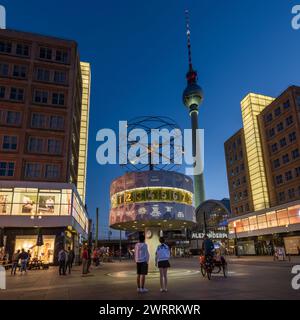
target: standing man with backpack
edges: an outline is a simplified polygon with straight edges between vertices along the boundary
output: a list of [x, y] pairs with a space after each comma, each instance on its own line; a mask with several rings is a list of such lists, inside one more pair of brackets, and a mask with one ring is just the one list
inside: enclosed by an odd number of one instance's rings
[[160, 292], [167, 292], [167, 271], [170, 266], [169, 260], [170, 258], [170, 251], [169, 247], [165, 243], [165, 239], [161, 236], [159, 240], [161, 244], [157, 247], [156, 254], [156, 264], [159, 269], [160, 273], [160, 283], [161, 289], [160, 287]]
[[149, 253], [147, 244], [145, 242], [145, 237], [142, 233], [139, 236], [139, 241], [135, 246], [135, 260], [137, 268], [137, 292], [142, 293], [148, 292], [148, 289], [145, 288], [145, 278], [148, 273]]

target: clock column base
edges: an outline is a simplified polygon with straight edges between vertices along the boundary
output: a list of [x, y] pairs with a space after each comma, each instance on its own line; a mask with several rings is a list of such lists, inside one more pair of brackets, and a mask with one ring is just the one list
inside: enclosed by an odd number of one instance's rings
[[145, 230], [145, 241], [148, 246], [149, 254], [150, 256], [148, 268], [148, 271], [153, 273], [154, 272], [158, 272], [158, 268], [155, 265], [155, 255], [158, 245], [160, 245], [159, 239], [160, 235], [160, 228], [150, 227], [146, 227]]

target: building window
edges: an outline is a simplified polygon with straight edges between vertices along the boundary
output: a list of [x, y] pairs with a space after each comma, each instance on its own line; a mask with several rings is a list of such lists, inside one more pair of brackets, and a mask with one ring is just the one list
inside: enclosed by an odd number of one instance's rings
[[288, 109], [290, 106], [290, 102], [288, 99], [287, 101], [283, 103], [283, 107], [284, 109]]
[[284, 129], [283, 124], [282, 122], [281, 122], [277, 124], [277, 132], [279, 132], [283, 130]]
[[278, 197], [279, 197], [279, 201], [281, 202], [285, 200], [285, 195], [284, 190], [283, 192], [279, 192]]
[[280, 146], [281, 148], [287, 145], [286, 138], [285, 137], [281, 139], [280, 138], [279, 144], [280, 142]]
[[45, 178], [50, 179], [55, 179], [59, 178], [60, 174], [59, 166], [58, 165], [54, 165], [50, 164], [52, 165], [48, 164], [50, 165], [46, 165], [45, 172]]
[[25, 56], [29, 56], [29, 46], [24, 44], [17, 44], [16, 49], [16, 54], [18, 55]]
[[50, 119], [50, 128], [54, 130], [63, 130], [64, 128], [64, 118], [60, 116], [51, 116]]
[[296, 177], [300, 177], [300, 167], [296, 167], [298, 168], [295, 168], [295, 171]]
[[270, 114], [267, 114], [265, 118], [265, 122], [267, 122], [267, 123], [272, 121], [273, 119], [272, 113], [268, 113]]
[[275, 143], [271, 145], [271, 149], [273, 153], [277, 151], [278, 149], [277, 143]]
[[20, 112], [11, 111], [7, 111], [6, 118], [6, 124], [11, 125], [19, 125], [20, 123], [21, 118], [20, 113]]
[[286, 154], [282, 156], [283, 163], [285, 164], [289, 162], [289, 156], [290, 155]]
[[274, 136], [275, 135], [275, 131], [274, 128], [271, 128], [269, 131], [269, 136], [270, 138]]
[[26, 66], [18, 65], [14, 65], [13, 73], [13, 77], [24, 78], [26, 78], [27, 68]]
[[290, 199], [296, 198], [295, 197], [295, 192], [294, 188], [292, 188], [288, 190], [288, 195]]
[[35, 91], [34, 101], [37, 103], [40, 103], [47, 104], [48, 100], [48, 92], [44, 91], [40, 91], [39, 90]]
[[243, 171], [244, 171], [245, 167], [243, 162], [240, 166], [240, 170]]
[[3, 99], [5, 98], [5, 87], [4, 86], [0, 86], [0, 98]]
[[236, 174], [240, 173], [239, 172], [239, 168], [238, 165], [235, 169]]
[[49, 139], [48, 142], [47, 152], [51, 154], [61, 154], [61, 149], [62, 145], [61, 140], [51, 139]]
[[250, 210], [249, 205], [249, 203], [246, 203], [245, 207], [245, 211], [249, 211]]
[[293, 117], [291, 114], [290, 116], [286, 118], [286, 124], [287, 126], [292, 124], [293, 122]]
[[280, 160], [279, 159], [275, 159], [273, 162], [274, 169], [275, 168], [281, 167], [280, 166]]
[[17, 136], [4, 136], [3, 139], [2, 149], [5, 150], [12, 151], [17, 149]]
[[292, 142], [296, 140], [296, 132], [293, 132], [289, 134], [289, 141]]
[[1, 41], [0, 42], [0, 52], [7, 53], [11, 53], [12, 48], [12, 44], [11, 42]]
[[244, 183], [246, 183], [246, 176], [243, 176], [242, 181]]
[[41, 138], [30, 137], [28, 143], [28, 151], [31, 152], [39, 153], [43, 152], [43, 139]]
[[14, 175], [15, 164], [12, 162], [5, 162], [1, 161], [0, 164], [0, 176], [5, 177], [13, 177]]
[[60, 71], [55, 71], [54, 74], [54, 81], [55, 83], [64, 84], [66, 83], [66, 72]]
[[39, 178], [41, 175], [41, 164], [37, 163], [27, 163], [25, 169], [25, 176], [29, 178]]
[[31, 126], [34, 128], [38, 128], [45, 129], [46, 127], [46, 116], [42, 114], [39, 114], [35, 113], [33, 114], [32, 115], [31, 122]]
[[244, 190], [243, 195], [244, 197], [248, 197], [248, 191], [246, 190]]
[[300, 108], [300, 96], [296, 96], [296, 103], [299, 110]]
[[293, 172], [289, 171], [285, 173], [285, 177], [286, 181], [289, 181], [293, 178], [292, 173]]
[[5, 63], [0, 63], [0, 76], [5, 77], [7, 77], [9, 74], [9, 65]]
[[19, 101], [23, 101], [24, 95], [24, 89], [18, 88], [11, 88], [10, 93], [10, 99], [13, 100]]
[[282, 184], [283, 183], [283, 179], [282, 175], [277, 175], [279, 176], [276, 176], [275, 180], [276, 178], [276, 184]]
[[68, 52], [66, 51], [60, 50], [56, 50], [56, 54], [55, 59], [57, 62], [67, 63], [68, 61]]
[[52, 104], [55, 105], [64, 105], [64, 94], [62, 93], [53, 93], [52, 96]]
[[44, 59], [51, 60], [52, 58], [52, 49], [43, 47], [42, 48], [41, 46], [40, 51], [39, 57], [42, 59]]
[[50, 71], [45, 69], [38, 68], [37, 73], [37, 79], [38, 81], [42, 81], [49, 82], [50, 80]]
[[274, 110], [274, 112], [275, 116], [279, 116], [281, 114], [281, 110], [280, 106], [278, 107]]
[[299, 151], [300, 150], [296, 149], [292, 151], [292, 155], [293, 159], [295, 159], [299, 157]]

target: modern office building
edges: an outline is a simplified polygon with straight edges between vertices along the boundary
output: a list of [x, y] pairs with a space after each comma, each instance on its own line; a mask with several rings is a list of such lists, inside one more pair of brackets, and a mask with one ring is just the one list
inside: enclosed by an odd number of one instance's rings
[[229, 222], [229, 237], [236, 238], [240, 252], [246, 254], [269, 254], [273, 252], [275, 247], [285, 247], [286, 252], [290, 254], [297, 254], [300, 247], [300, 118], [300, 87], [291, 86], [275, 99], [267, 96], [250, 93], [242, 100], [241, 104], [243, 123], [243, 128], [225, 142], [225, 151], [231, 206], [234, 216]]
[[77, 42], [52, 37], [5, 29], [0, 31], [0, 227], [4, 229], [4, 234], [7, 240], [6, 247], [9, 252], [28, 245], [37, 254], [31, 240], [36, 237], [35, 229], [38, 225], [39, 232], [52, 236], [56, 239], [51, 246], [51, 250], [55, 251], [62, 234], [78, 252], [79, 240], [87, 236], [88, 220], [85, 208], [85, 192], [89, 104], [90, 86], [90, 64], [80, 62]]

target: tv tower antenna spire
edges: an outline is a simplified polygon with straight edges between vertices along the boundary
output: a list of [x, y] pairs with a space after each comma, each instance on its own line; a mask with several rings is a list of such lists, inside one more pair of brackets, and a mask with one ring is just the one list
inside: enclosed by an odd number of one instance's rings
[[190, 26], [189, 11], [187, 10], [185, 10], [186, 31], [187, 40], [188, 56], [188, 60], [189, 68], [188, 72], [186, 76], [188, 83], [196, 83], [197, 79], [197, 72], [193, 69], [192, 62], [191, 45], [191, 41], [190, 37], [191, 33]]

